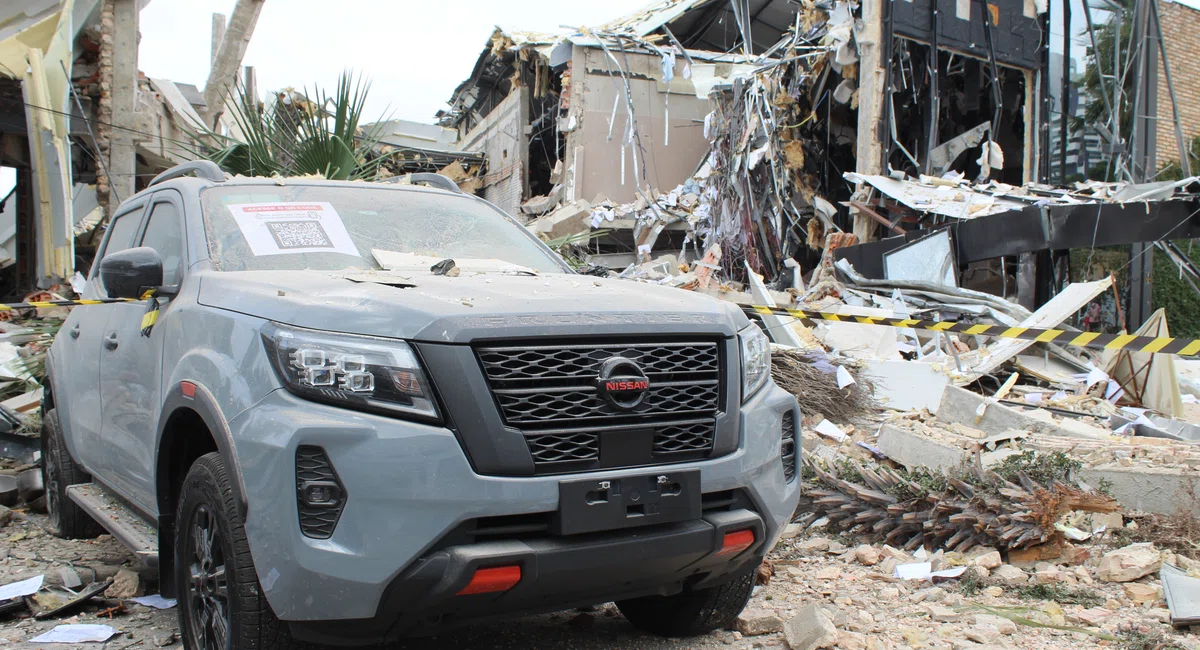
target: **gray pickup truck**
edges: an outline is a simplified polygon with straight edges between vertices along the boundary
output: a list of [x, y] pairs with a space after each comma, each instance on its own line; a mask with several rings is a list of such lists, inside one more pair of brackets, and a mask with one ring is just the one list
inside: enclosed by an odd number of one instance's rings
[[398, 184], [226, 177], [213, 163], [196, 162], [169, 169], [115, 211], [88, 278], [85, 298], [126, 300], [75, 307], [50, 351], [42, 437], [50, 520], [61, 537], [84, 538], [107, 530], [158, 571], [163, 595], [177, 597], [186, 648], [276, 648], [299, 642], [361, 646], [486, 618], [615, 602], [632, 626], [665, 636], [695, 635], [729, 624], [749, 599], [756, 569], [798, 504], [798, 406], [770, 377], [769, 341], [736, 307], [695, 293], [578, 274], [509, 216], [437, 175], [415, 175]]

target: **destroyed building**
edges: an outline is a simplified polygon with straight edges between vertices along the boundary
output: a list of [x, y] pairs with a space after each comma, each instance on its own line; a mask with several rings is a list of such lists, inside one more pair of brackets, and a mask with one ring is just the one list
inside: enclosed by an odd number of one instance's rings
[[16, 170], [16, 185], [0, 213], [0, 294], [19, 297], [31, 291], [64, 284], [78, 271], [87, 269], [107, 215], [161, 171], [196, 157], [196, 134], [205, 126], [231, 128], [223, 103], [234, 83], [253, 87], [253, 69], [242, 70], [240, 63], [263, 0], [239, 1], [227, 25], [223, 15], [213, 22], [213, 69], [205, 88], [144, 76], [137, 67], [138, 14], [148, 0], [36, 0], [0, 8], [0, 132], [3, 136], [0, 165]]

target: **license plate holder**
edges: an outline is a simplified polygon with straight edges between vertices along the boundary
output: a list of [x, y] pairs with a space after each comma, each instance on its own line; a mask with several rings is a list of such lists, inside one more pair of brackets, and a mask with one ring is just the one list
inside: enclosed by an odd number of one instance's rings
[[561, 481], [559, 485], [559, 508], [554, 519], [553, 531], [560, 535], [571, 535], [699, 519], [702, 513], [701, 504], [700, 470], [666, 470], [644, 475], [605, 479], [581, 479]]

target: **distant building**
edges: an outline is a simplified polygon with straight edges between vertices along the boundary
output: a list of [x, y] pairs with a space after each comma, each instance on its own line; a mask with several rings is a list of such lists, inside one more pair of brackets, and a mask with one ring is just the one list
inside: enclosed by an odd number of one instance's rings
[[[1170, 0], [1160, 0], [1158, 5], [1164, 43], [1171, 72], [1175, 94], [1179, 104], [1178, 109], [1185, 143], [1200, 135], [1200, 74], [1196, 74], [1200, 66], [1200, 10], [1186, 4]], [[1156, 158], [1158, 167], [1179, 158], [1170, 91], [1160, 58], [1157, 85], [1157, 151]], [[1192, 161], [1192, 174], [1200, 174], [1200, 161]]]

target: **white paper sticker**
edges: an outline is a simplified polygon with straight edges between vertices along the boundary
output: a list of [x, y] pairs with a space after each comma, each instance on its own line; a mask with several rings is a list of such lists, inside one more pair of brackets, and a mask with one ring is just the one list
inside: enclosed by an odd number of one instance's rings
[[44, 575], [39, 575], [32, 578], [9, 584], [0, 587], [0, 601], [31, 595], [35, 593], [41, 588], [44, 579]]
[[312, 253], [329, 252], [357, 256], [361, 256], [350, 237], [342, 220], [329, 202], [311, 202], [307, 203], [262, 203], [229, 205], [229, 209], [255, 256], [297, 253]]
[[94, 624], [66, 624], [57, 626], [53, 629], [28, 641], [32, 643], [67, 643], [104, 642], [116, 634], [116, 630], [111, 626]]

